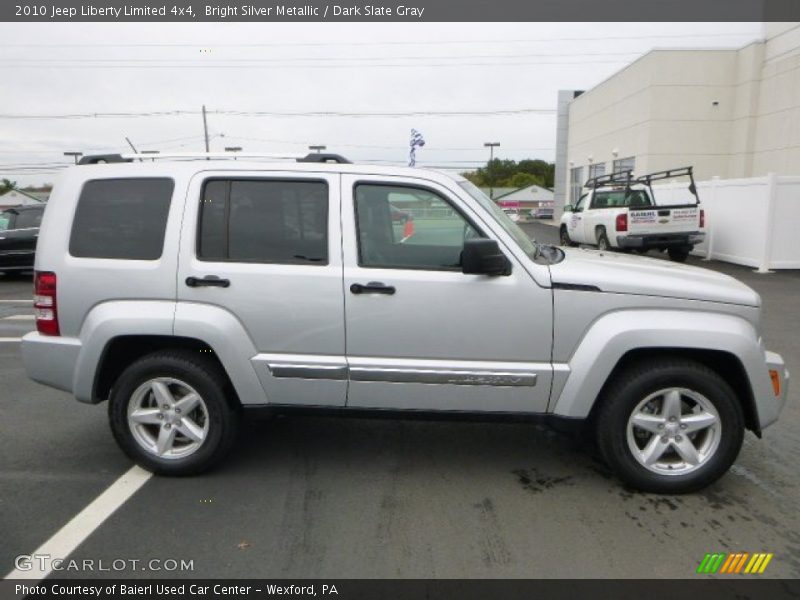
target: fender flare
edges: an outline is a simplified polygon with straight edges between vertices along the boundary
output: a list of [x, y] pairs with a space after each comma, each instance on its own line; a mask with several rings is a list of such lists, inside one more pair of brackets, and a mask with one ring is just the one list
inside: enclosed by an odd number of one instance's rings
[[553, 390], [550, 412], [560, 416], [575, 418], [587, 418], [603, 387], [619, 361], [630, 351], [646, 349], [686, 349], [719, 351], [734, 355], [741, 362], [751, 383], [760, 419], [764, 421], [763, 407], [759, 400], [761, 390], [769, 389], [769, 377], [756, 329], [746, 320], [734, 315], [696, 311], [644, 310], [620, 310], [605, 315], [598, 319], [585, 334], [568, 363], [569, 374], [560, 392]]

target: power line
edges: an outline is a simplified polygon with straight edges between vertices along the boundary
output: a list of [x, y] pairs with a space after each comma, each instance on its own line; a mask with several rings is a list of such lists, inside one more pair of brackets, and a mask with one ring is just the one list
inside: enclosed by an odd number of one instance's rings
[[[311, 117], [368, 118], [429, 117], [472, 117], [507, 116], [541, 114], [555, 114], [556, 110], [549, 108], [523, 108], [514, 109], [487, 111], [438, 111], [378, 112], [309, 111], [302, 112], [278, 111], [253, 111], [209, 110], [207, 114], [212, 114], [237, 117]], [[0, 114], [0, 119], [15, 120], [54, 120], [128, 118], [159, 117], [170, 116], [196, 116], [203, 113], [196, 110], [172, 110], [170, 111], [123, 112], [107, 113], [103, 112], [60, 114]]]

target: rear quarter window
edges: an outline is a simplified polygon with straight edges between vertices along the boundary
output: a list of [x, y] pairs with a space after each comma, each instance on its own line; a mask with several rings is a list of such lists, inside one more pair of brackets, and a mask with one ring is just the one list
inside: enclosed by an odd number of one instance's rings
[[80, 196], [72, 226], [69, 247], [70, 254], [75, 257], [138, 260], [155, 260], [161, 257], [167, 221], [174, 185], [173, 180], [166, 178], [121, 178], [117, 179], [92, 180], [85, 183]]

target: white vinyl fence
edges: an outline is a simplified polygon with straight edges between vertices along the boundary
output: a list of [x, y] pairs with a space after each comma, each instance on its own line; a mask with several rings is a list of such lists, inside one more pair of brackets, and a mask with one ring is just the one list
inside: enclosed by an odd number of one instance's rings
[[[771, 174], [764, 177], [725, 180], [717, 178], [697, 183], [697, 189], [706, 217], [706, 241], [695, 248], [693, 254], [713, 259], [754, 267], [763, 273], [773, 269], [800, 269], [800, 176], [778, 176]], [[687, 191], [688, 181], [654, 186], [656, 204], [674, 204], [692, 197]]]

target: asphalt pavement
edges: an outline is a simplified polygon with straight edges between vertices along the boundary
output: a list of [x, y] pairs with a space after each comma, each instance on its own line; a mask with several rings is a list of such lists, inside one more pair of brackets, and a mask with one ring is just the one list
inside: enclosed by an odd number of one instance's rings
[[[800, 577], [800, 436], [800, 387], [795, 384], [780, 422], [765, 431], [762, 441], [748, 433], [740, 458], [726, 477], [703, 492], [684, 496], [656, 496], [625, 489], [584, 444], [532, 424], [467, 423], [313, 417], [290, 417], [247, 423], [233, 455], [211, 474], [188, 478], [151, 478], [106, 521], [87, 535], [69, 558], [111, 565], [113, 561], [129, 561], [121, 571], [60, 571], [58, 576], [333, 578], [382, 578], [695, 577], [696, 566], [707, 552], [774, 552], [765, 577]], [[69, 395], [28, 381], [21, 366], [18, 341], [3, 341], [0, 350], [0, 576], [13, 570], [15, 556], [33, 552], [132, 466], [115, 445], [107, 425], [105, 405], [89, 406], [75, 402]], [[800, 271], [760, 275], [747, 268], [690, 258], [691, 263], [734, 275], [761, 293], [764, 303], [764, 329], [768, 347], [783, 354], [792, 373], [800, 374]], [[30, 278], [0, 279], [0, 338], [10, 340], [33, 328]], [[129, 563], [154, 559], [192, 561], [192, 570], [163, 572]], [[524, 226], [528, 232], [543, 241], [555, 241], [556, 229], [538, 223]]]

